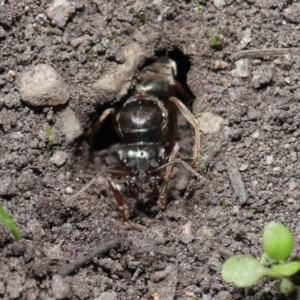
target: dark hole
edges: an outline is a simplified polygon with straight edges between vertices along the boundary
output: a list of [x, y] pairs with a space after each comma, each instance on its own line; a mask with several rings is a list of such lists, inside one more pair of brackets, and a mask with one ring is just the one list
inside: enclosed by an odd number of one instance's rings
[[[108, 116], [100, 128], [95, 134], [93, 138], [92, 145], [93, 149], [96, 150], [101, 150], [109, 148], [110, 146], [115, 144], [121, 142], [121, 140], [115, 130], [112, 118], [111, 116]], [[99, 110], [97, 118], [107, 109], [112, 107], [111, 105], [103, 105], [105, 106], [101, 106], [101, 110]], [[113, 107], [116, 109], [116, 110], [120, 109], [120, 105], [118, 105]]]

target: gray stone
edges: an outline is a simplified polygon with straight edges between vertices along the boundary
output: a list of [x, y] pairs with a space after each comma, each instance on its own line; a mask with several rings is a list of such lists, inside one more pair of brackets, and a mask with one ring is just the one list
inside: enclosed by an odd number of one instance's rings
[[71, 296], [71, 292], [69, 283], [66, 280], [66, 279], [59, 275], [54, 275], [52, 279], [51, 286], [53, 294], [56, 300], [57, 299], [69, 299]]
[[66, 152], [62, 151], [55, 151], [55, 152], [51, 158], [50, 157], [50, 162], [58, 166], [62, 166], [66, 161], [68, 157], [68, 154]]
[[135, 72], [143, 57], [144, 53], [141, 47], [136, 43], [132, 43], [125, 47], [124, 51], [124, 55], [125, 61], [123, 64], [109, 70], [109, 73], [104, 74], [100, 79], [93, 84], [92, 88], [96, 91], [101, 91], [117, 93], [117, 100], [126, 95], [129, 87], [130, 87], [130, 80], [134, 75]]
[[87, 35], [83, 35], [83, 36], [78, 37], [71, 40], [70, 42], [71, 46], [75, 48], [79, 46], [81, 44], [82, 44], [90, 39], [91, 38]]
[[113, 292], [115, 291], [111, 291], [109, 292], [104, 292], [99, 296], [101, 297], [98, 297], [94, 300], [116, 300], [117, 298], [117, 293]]
[[221, 8], [225, 6], [226, 4], [225, 0], [214, 0], [213, 2], [215, 7], [217, 8]]
[[249, 43], [250, 43], [252, 39], [251, 38], [251, 29], [249, 28], [247, 29], [241, 33], [242, 35], [242, 37], [240, 43], [237, 45], [236, 50], [239, 51], [245, 48], [248, 44]]
[[6, 291], [9, 297], [9, 299], [20, 299], [21, 296], [23, 292], [24, 288], [23, 283], [24, 285], [24, 280], [19, 275], [15, 274], [14, 274], [10, 276], [7, 281], [7, 286]]
[[78, 119], [77, 118], [75, 114], [71, 108], [68, 107], [65, 109], [59, 114], [57, 122], [59, 129], [62, 133], [64, 133], [66, 141], [67, 144], [71, 143], [77, 138], [82, 135], [84, 131], [83, 130]]
[[257, 70], [253, 71], [253, 75], [252, 82], [254, 88], [258, 88], [263, 85], [270, 83], [272, 80], [274, 75], [274, 71], [272, 66], [268, 66], [262, 65], [264, 66], [260, 66]]
[[213, 113], [207, 112], [205, 112], [201, 114], [201, 115], [198, 119], [199, 124], [201, 131], [205, 134], [209, 134], [217, 132], [221, 129], [222, 124], [224, 121], [224, 119], [220, 116]]
[[250, 66], [249, 59], [240, 59], [235, 62], [236, 69], [232, 70], [231, 75], [235, 77], [248, 77], [250, 73]]
[[55, 106], [65, 104], [68, 100], [70, 96], [69, 90], [69, 86], [55, 70], [54, 68], [46, 64], [39, 64], [27, 71], [22, 74], [19, 83], [19, 90], [22, 100], [26, 103], [33, 106]]
[[74, 14], [75, 10], [75, 4], [69, 1], [65, 0], [54, 0], [53, 2], [46, 11], [46, 14], [51, 21], [52, 19], [52, 23], [53, 23], [61, 27], [64, 27], [69, 18]]
[[266, 162], [269, 166], [270, 165], [273, 163], [274, 159], [275, 158], [271, 155], [267, 156], [266, 157]]
[[260, 117], [261, 113], [261, 112], [253, 108], [254, 107], [249, 107], [247, 111], [247, 115], [249, 120], [253, 120], [254, 121], [258, 119]]
[[285, 9], [284, 9], [283, 13], [284, 17], [293, 22], [299, 24], [300, 22], [300, 3], [298, 2], [294, 2], [294, 3]]
[[231, 300], [233, 299], [232, 295], [229, 292], [225, 291], [221, 291], [215, 296], [215, 300]]

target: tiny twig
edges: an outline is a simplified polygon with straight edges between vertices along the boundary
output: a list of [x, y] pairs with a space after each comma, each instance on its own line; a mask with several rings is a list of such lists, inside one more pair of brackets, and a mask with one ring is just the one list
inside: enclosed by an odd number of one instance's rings
[[289, 54], [300, 55], [300, 48], [268, 48], [264, 49], [254, 49], [242, 51], [232, 54], [231, 58], [232, 62], [242, 58], [254, 58], [261, 59], [259, 58], [267, 59], [271, 59], [277, 57], [278, 57]]
[[234, 192], [239, 199], [240, 203], [240, 204], [244, 204], [247, 202], [248, 198], [248, 197], [244, 184], [242, 177], [238, 169], [235, 159], [230, 159], [228, 163], [227, 164], [227, 169], [230, 181]]
[[98, 257], [107, 252], [111, 249], [119, 246], [122, 245], [122, 240], [118, 238], [116, 238], [106, 242], [95, 248], [86, 255], [81, 256], [77, 258], [75, 262], [68, 264], [65, 265], [60, 268], [57, 273], [65, 277], [73, 273], [81, 267], [85, 266], [93, 260], [93, 258]]

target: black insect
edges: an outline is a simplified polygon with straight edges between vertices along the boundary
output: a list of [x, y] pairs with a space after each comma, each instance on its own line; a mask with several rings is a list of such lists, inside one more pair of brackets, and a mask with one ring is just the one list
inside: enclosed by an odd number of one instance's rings
[[[138, 77], [138, 81], [133, 94], [124, 104], [119, 113], [113, 108], [105, 110], [94, 125], [94, 132], [101, 126], [108, 116], [112, 116], [117, 131], [125, 145], [118, 151], [119, 165], [113, 169], [102, 170], [100, 174], [106, 173], [108, 185], [112, 191], [118, 203], [124, 222], [128, 221], [126, 205], [126, 201], [112, 180], [112, 176], [126, 176], [130, 196], [145, 204], [158, 195], [158, 203], [163, 209], [165, 205], [165, 197], [167, 186], [171, 176], [174, 163], [180, 163], [194, 175], [199, 176], [193, 169], [197, 157], [200, 150], [200, 132], [197, 120], [182, 102], [176, 97], [189, 98], [189, 94], [180, 83], [175, 80], [176, 72], [176, 64], [173, 60], [165, 58], [159, 58], [152, 64], [143, 68]], [[177, 126], [177, 108], [181, 112], [191, 125], [194, 136], [193, 157], [190, 165], [178, 158], [179, 143], [175, 141]], [[94, 179], [76, 194], [67, 200], [68, 204], [80, 193], [94, 182]], [[160, 191], [158, 188], [160, 179], [164, 179]]]

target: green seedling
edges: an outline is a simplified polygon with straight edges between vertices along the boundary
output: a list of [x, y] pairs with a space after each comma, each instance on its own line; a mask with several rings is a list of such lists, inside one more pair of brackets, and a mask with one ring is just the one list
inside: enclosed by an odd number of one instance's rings
[[197, 6], [198, 10], [202, 10], [204, 6], [202, 5], [204, 4], [198, 3]]
[[86, 56], [86, 60], [89, 61], [93, 61], [94, 60], [94, 56], [92, 54], [88, 53]]
[[8, 214], [2, 206], [0, 204], [0, 221], [13, 235], [16, 241], [20, 241], [21, 237], [17, 227], [16, 226], [13, 222], [9, 215]]
[[227, 206], [226, 205], [226, 201], [225, 200], [221, 200], [220, 202], [220, 206], [223, 207]]
[[54, 138], [51, 131], [50, 127], [46, 126], [44, 129], [45, 134], [48, 141], [46, 148], [46, 151], [50, 151], [52, 145], [54, 141]]
[[296, 288], [290, 279], [291, 276], [296, 274], [300, 269], [300, 262], [298, 261], [286, 262], [293, 250], [294, 242], [291, 232], [285, 226], [280, 223], [274, 222], [270, 222], [265, 227], [262, 240], [264, 254], [259, 261], [250, 255], [236, 255], [229, 258], [224, 264], [222, 270], [222, 278], [227, 282], [234, 283], [237, 287], [244, 288], [255, 285], [262, 277], [268, 277], [281, 280], [280, 287], [280, 291], [285, 294], [289, 294]]
[[83, 102], [84, 101], [84, 97], [81, 93], [78, 97], [79, 102]]
[[223, 45], [224, 37], [223, 37], [221, 29], [218, 29], [215, 33], [207, 32], [206, 31], [206, 36], [208, 40], [208, 45], [213, 49], [218, 50], [222, 49]]
[[114, 40], [118, 40], [120, 37], [120, 35], [114, 32], [115, 33], [112, 33], [111, 39]]
[[143, 14], [139, 16], [139, 20], [141, 24], [145, 24], [146, 20], [146, 16], [147, 15]]

